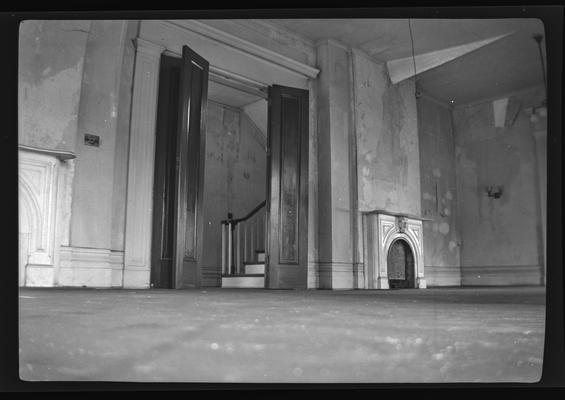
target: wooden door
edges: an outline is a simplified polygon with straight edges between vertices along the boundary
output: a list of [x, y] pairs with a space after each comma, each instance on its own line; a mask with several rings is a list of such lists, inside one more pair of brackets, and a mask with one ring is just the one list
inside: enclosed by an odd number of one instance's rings
[[151, 286], [157, 288], [173, 288], [173, 232], [175, 176], [176, 172], [176, 155], [177, 117], [179, 93], [179, 84], [181, 65], [181, 59], [164, 55], [161, 57], [157, 114], [156, 144], [153, 201], [153, 223], [151, 257]]
[[269, 122], [267, 164], [267, 232], [266, 265], [266, 287], [281, 289], [301, 289], [307, 287], [308, 204], [308, 94], [307, 90], [274, 85], [269, 90]]
[[208, 62], [184, 45], [182, 58], [162, 55], [159, 82], [153, 208], [153, 222], [151, 264], [151, 283], [153, 287], [170, 288], [196, 287], [200, 285], [203, 228], [202, 193], [204, 175], [205, 143], [205, 129], [208, 75]]
[[205, 131], [207, 96], [209, 63], [193, 51], [187, 46], [183, 46], [179, 85], [179, 91], [177, 133], [174, 205], [173, 254], [174, 288], [199, 287], [201, 280], [201, 274], [203, 227], [203, 194], [205, 150]]

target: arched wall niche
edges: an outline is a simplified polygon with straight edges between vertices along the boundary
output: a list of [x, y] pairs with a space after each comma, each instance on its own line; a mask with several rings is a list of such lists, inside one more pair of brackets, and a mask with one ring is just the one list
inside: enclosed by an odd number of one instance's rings
[[414, 247], [413, 247], [406, 238], [399, 237], [392, 241], [387, 251], [387, 267], [389, 283], [389, 287], [406, 288], [414, 288], [416, 283], [415, 277], [417, 276]]

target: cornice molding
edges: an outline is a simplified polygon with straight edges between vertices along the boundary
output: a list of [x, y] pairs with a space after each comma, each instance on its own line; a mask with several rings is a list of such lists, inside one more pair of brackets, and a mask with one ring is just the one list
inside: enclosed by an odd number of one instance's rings
[[346, 52], [351, 53], [352, 49], [351, 47], [338, 40], [331, 38], [323, 38], [321, 39], [320, 39], [315, 42], [315, 46], [316, 48], [323, 45], [330, 45], [341, 48], [346, 51]]
[[136, 50], [152, 56], [160, 56], [166, 49], [166, 47], [148, 40], [138, 37], [133, 39]]
[[318, 69], [307, 65], [257, 45], [201, 22], [193, 20], [167, 20], [165, 23], [188, 30], [209, 39], [222, 44], [227, 45], [240, 51], [256, 57], [268, 63], [277, 65], [302, 76], [313, 80], [319, 73]]

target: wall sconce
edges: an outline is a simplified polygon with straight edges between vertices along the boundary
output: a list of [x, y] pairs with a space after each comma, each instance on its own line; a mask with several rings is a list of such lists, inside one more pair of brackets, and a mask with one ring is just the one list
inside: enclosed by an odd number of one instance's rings
[[543, 101], [541, 106], [529, 108], [525, 110], [526, 114], [530, 117], [530, 121], [533, 123], [539, 122], [540, 118], [544, 118], [547, 117], [547, 108], [545, 104], [545, 101]]
[[501, 197], [503, 190], [503, 186], [498, 185], [496, 186], [488, 186], [485, 188], [487, 196], [490, 197], [497, 199], [499, 199]]

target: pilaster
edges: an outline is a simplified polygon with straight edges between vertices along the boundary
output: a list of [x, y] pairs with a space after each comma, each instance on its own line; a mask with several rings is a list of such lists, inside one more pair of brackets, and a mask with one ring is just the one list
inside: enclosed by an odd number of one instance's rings
[[318, 210], [319, 254], [319, 262], [323, 269], [319, 275], [319, 287], [335, 288], [347, 286], [351, 288], [357, 287], [355, 275], [356, 260], [354, 256], [355, 246], [354, 236], [358, 231], [355, 223], [356, 213], [356, 196], [356, 186], [355, 182], [356, 174], [355, 159], [352, 149], [355, 134], [353, 125], [350, 50], [340, 44], [333, 41], [326, 40], [317, 43], [317, 56], [320, 73], [318, 80], [317, 100], [318, 106], [317, 132], [318, 156], [318, 192], [319, 206]]
[[154, 168], [156, 116], [160, 57], [165, 47], [142, 39], [136, 38], [136, 55], [133, 90], [129, 150], [125, 237], [123, 288], [148, 288], [150, 283], [150, 259], [152, 208], [152, 195]]
[[538, 185], [541, 220], [541, 233], [543, 245], [543, 270], [544, 268], [542, 283], [546, 285], [546, 235], [547, 201], [547, 131], [544, 129], [533, 131], [533, 135], [535, 140], [535, 146], [537, 167]]

